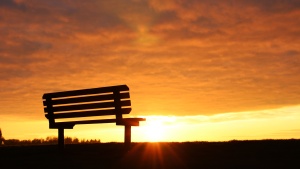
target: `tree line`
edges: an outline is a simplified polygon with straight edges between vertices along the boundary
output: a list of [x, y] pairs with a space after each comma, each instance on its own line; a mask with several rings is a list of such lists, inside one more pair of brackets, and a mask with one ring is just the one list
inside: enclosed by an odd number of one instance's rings
[[[29, 139], [27, 140], [11, 139], [4, 140], [4, 145], [42, 145], [57, 144], [58, 142], [58, 138], [56, 137], [52, 137], [48, 136], [50, 137], [46, 137], [46, 139], [41, 138]], [[75, 137], [75, 138], [70, 137], [66, 137], [64, 138], [65, 144], [88, 144], [101, 143], [100, 139], [79, 139]]]
[[[2, 134], [1, 127], [0, 130], [0, 146], [3, 145], [42, 145], [57, 144], [58, 142], [58, 138], [56, 137], [49, 136], [44, 139], [42, 138], [37, 138], [24, 140], [14, 139], [5, 139]], [[66, 137], [64, 138], [65, 144], [88, 144], [101, 143], [100, 139], [79, 139], [75, 137], [74, 138], [70, 137]]]

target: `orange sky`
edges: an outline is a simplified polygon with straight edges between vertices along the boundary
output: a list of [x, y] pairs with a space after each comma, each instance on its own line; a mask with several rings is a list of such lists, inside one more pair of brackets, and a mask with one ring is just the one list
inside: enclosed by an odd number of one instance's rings
[[[43, 114], [42, 97], [43, 93], [66, 90], [125, 84], [130, 87], [133, 107], [132, 116], [145, 116], [151, 119], [132, 131], [137, 133], [132, 140], [147, 141], [143, 134], [151, 120], [160, 121], [166, 131], [160, 140], [177, 141], [279, 138], [300, 138], [300, 130], [300, 101], [300, 2], [296, 0], [228, 0], [224, 1], [208, 0], [199, 1], [195, 0], [119, 0], [101, 1], [95, 0], [79, 1], [55, 0], [51, 1], [41, 0], [0, 0], [0, 127], [5, 138], [21, 138], [44, 137], [48, 135], [56, 135], [56, 131], [48, 129], [47, 121]], [[107, 141], [121, 141], [123, 129], [110, 125], [88, 125], [75, 128], [69, 135], [97, 138]], [[107, 135], [111, 129], [121, 133], [118, 137]], [[95, 136], [96, 131], [100, 134]]]

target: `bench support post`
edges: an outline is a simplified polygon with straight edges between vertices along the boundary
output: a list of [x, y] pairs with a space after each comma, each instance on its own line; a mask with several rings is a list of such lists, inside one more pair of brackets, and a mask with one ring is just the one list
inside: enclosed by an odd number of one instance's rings
[[125, 125], [125, 133], [124, 137], [125, 135], [124, 140], [125, 148], [127, 151], [130, 150], [131, 138], [131, 126], [129, 125]]
[[58, 128], [58, 144], [59, 150], [63, 150], [64, 148], [64, 128], [60, 128], [62, 127]]

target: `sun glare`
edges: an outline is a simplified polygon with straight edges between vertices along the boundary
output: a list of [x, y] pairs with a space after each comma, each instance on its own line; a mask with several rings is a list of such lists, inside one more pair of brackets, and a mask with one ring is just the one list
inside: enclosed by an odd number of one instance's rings
[[146, 128], [145, 131], [146, 137], [149, 142], [155, 142], [160, 141], [162, 140], [165, 133], [164, 134], [164, 130], [165, 130], [163, 125], [161, 121], [151, 121], [144, 127]]
[[144, 126], [143, 127], [143, 131], [145, 139], [149, 142], [154, 142], [165, 141], [168, 137], [168, 123], [169, 123], [175, 120], [175, 119], [171, 117], [153, 116], [151, 117], [147, 117], [147, 121], [146, 121]]

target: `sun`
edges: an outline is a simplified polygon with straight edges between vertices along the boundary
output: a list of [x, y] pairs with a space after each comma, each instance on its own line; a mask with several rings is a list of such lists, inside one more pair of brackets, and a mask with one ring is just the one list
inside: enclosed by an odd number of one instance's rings
[[144, 130], [145, 136], [147, 140], [147, 141], [151, 142], [155, 142], [162, 141], [164, 139], [165, 133], [165, 126], [164, 126], [162, 121], [148, 121], [146, 125]]

